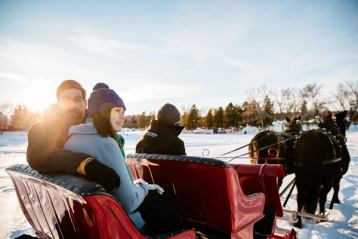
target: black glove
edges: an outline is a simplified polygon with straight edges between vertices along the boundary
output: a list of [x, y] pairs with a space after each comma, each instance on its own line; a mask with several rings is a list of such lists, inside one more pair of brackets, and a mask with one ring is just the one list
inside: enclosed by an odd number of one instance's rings
[[112, 191], [115, 187], [119, 187], [120, 183], [120, 178], [115, 171], [111, 168], [101, 163], [94, 159], [90, 160], [85, 166], [85, 172], [88, 178], [102, 185], [108, 192]]

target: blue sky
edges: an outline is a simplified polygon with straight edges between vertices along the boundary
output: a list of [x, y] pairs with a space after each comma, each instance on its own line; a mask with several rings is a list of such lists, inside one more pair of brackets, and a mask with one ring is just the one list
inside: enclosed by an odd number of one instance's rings
[[335, 1], [147, 1], [8, 1], [0, 0], [0, 102], [23, 103], [35, 109], [43, 109], [46, 105], [55, 102], [55, 89], [63, 79], [75, 79], [82, 83], [89, 93], [96, 82], [106, 82], [125, 100], [128, 114], [155, 110], [167, 102], [187, 108], [194, 103], [203, 109], [225, 105], [230, 102], [243, 103], [252, 88], [265, 86], [274, 91], [284, 87], [301, 87], [309, 82], [323, 84], [323, 93], [327, 95], [333, 94], [339, 82], [358, 80], [358, 1], [339, 0]]

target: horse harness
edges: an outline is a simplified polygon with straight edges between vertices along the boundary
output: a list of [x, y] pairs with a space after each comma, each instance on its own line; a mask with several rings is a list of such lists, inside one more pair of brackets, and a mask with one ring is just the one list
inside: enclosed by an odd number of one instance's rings
[[[328, 165], [336, 163], [341, 161], [342, 159], [341, 157], [337, 157], [336, 146], [337, 146], [340, 148], [342, 148], [342, 142], [330, 131], [324, 128], [322, 129], [318, 129], [316, 130], [320, 132], [325, 135], [326, 135], [329, 140], [331, 147], [332, 145], [333, 153], [333, 158], [327, 161], [322, 162], [322, 165]], [[303, 135], [308, 133], [312, 131], [301, 131], [295, 139], [293, 148], [294, 150], [298, 141]], [[299, 167], [303, 167], [303, 164], [294, 160], [294, 165]], [[344, 145], [344, 140], [343, 143]]]
[[[288, 133], [289, 136], [286, 140], [283, 136], [288, 134], [282, 133], [281, 135], [271, 131], [268, 131], [268, 134], [263, 137], [266, 137], [271, 134], [275, 135], [277, 140], [277, 143], [262, 147], [254, 151], [257, 153], [265, 149], [267, 149], [267, 154], [271, 157], [264, 158], [266, 157], [260, 157], [257, 155], [256, 161], [257, 163], [259, 159], [264, 161], [265, 164], [278, 163], [283, 164], [285, 160], [285, 157], [280, 157], [282, 148], [281, 149], [282, 145], [281, 144], [286, 142], [287, 141], [292, 139], [296, 137], [289, 134]], [[285, 149], [287, 152], [287, 146], [288, 145], [284, 144]], [[277, 145], [277, 148], [273, 147]]]

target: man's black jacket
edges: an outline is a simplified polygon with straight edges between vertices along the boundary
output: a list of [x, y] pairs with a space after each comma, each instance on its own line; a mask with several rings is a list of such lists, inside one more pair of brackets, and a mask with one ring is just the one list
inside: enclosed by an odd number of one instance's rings
[[53, 105], [46, 113], [43, 120], [33, 124], [29, 130], [28, 135], [27, 160], [30, 166], [37, 171], [44, 173], [63, 173], [76, 174], [76, 169], [82, 161], [90, 156], [85, 154], [73, 152], [62, 149], [63, 146], [67, 139], [68, 132], [70, 125], [66, 124], [65, 116], [57, 106]]
[[178, 136], [184, 128], [182, 126], [170, 125], [157, 120], [153, 120], [150, 126], [144, 134], [143, 136], [136, 146], [136, 153], [156, 153], [160, 154], [181, 155], [186, 155], [184, 143]]

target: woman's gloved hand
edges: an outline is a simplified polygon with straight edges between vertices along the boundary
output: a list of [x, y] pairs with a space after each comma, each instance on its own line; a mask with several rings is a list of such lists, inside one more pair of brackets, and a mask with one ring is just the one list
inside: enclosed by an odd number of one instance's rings
[[158, 193], [162, 195], [164, 193], [164, 189], [158, 185], [156, 184], [149, 184], [145, 181], [142, 179], [136, 179], [138, 180], [134, 180], [134, 184], [140, 184], [145, 185], [148, 189], [149, 190], [154, 190], [158, 192]]
[[158, 185], [156, 184], [149, 184], [148, 187], [149, 190], [153, 190], [157, 191], [161, 196], [164, 192], [164, 189]]
[[135, 184], [141, 184], [148, 187], [148, 183], [142, 179], [140, 178], [141, 179], [137, 179], [132, 182]]

